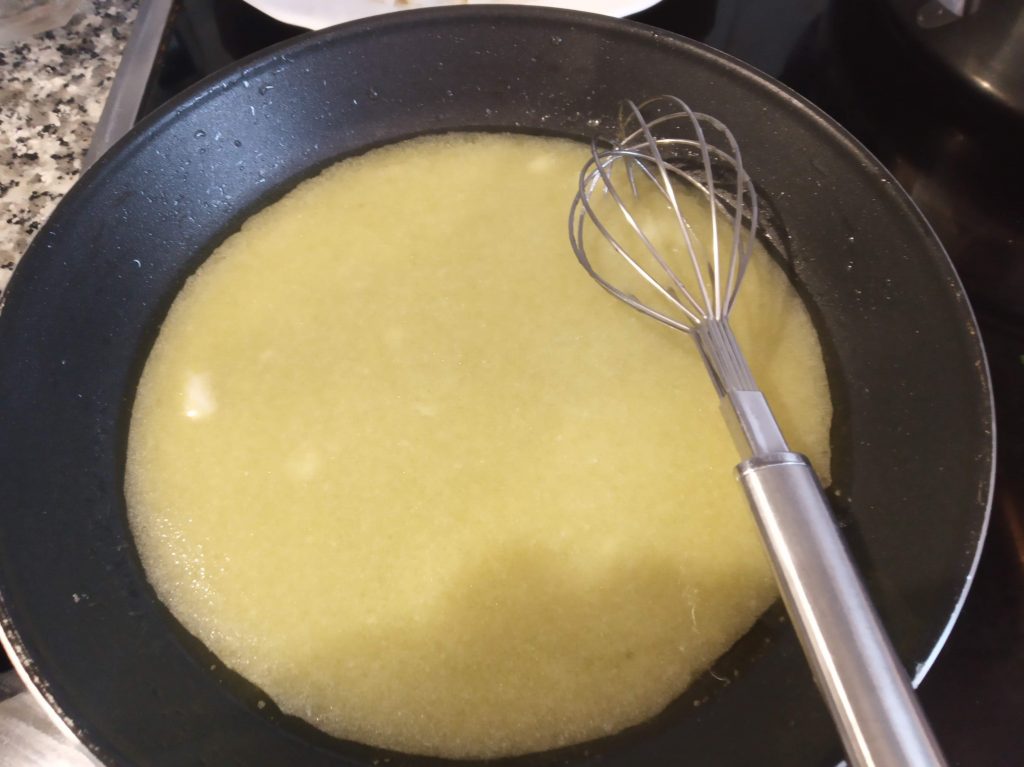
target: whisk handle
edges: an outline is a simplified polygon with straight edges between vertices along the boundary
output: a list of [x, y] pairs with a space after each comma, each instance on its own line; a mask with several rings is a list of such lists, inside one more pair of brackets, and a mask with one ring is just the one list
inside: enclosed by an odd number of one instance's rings
[[765, 542], [787, 608], [817, 682], [828, 703], [852, 767], [940, 767], [946, 763], [916, 699], [907, 676], [882, 627], [837, 530], [819, 482], [806, 458], [798, 453], [784, 452], [754, 456], [736, 468]]

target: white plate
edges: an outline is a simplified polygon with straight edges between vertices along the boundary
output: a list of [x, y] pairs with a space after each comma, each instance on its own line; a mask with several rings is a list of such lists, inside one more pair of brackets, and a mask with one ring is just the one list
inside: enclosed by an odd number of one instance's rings
[[557, 7], [621, 17], [639, 12], [656, 4], [661, 0], [558, 0], [407, 0], [403, 2], [393, 3], [388, 0], [246, 0], [250, 5], [281, 22], [310, 29], [319, 29], [343, 22], [384, 13], [422, 7], [448, 5], [511, 4]]

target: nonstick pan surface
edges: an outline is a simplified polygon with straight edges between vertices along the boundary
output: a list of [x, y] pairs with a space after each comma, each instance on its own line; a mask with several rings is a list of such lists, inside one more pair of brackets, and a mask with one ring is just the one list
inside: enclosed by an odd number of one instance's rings
[[[962, 602], [986, 526], [993, 457], [992, 409], [985, 361], [969, 306], [948, 260], [927, 224], [887, 172], [839, 127], [794, 94], [738, 62], [686, 39], [636, 24], [563, 11], [498, 6], [402, 12], [311, 34], [228, 69], [145, 121], [81, 179], [41, 231], [14, 276], [0, 319], [0, 620], [22, 666], [47, 702], [105, 763], [121, 765], [435, 765], [441, 761], [389, 753], [333, 739], [277, 711], [259, 691], [233, 675], [178, 625], [148, 586], [127, 525], [122, 488], [126, 438], [135, 385], [164, 314], [187, 276], [252, 213], [336, 159], [413, 135], [452, 130], [513, 130], [584, 137], [613, 124], [619, 100], [671, 93], [726, 121], [741, 142], [745, 162], [769, 203], [792, 279], [807, 301], [823, 341], [835, 405], [832, 500], [845, 536], [901, 657], [918, 680], [930, 664]], [[834, 765], [840, 756], [837, 740], [782, 609], [776, 606], [705, 676], [655, 720], [600, 742], [504, 761], [512, 765]], [[268, 279], [287, 280], [288, 263]]]

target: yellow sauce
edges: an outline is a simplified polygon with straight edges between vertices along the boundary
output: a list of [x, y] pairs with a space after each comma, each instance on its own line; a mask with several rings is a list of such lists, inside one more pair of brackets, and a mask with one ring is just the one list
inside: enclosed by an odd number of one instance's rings
[[[252, 218], [190, 279], [170, 311], [141, 379], [130, 432], [126, 490], [132, 527], [150, 580], [173, 614], [225, 662], [258, 685], [282, 708], [337, 736], [404, 751], [458, 757], [493, 757], [541, 750], [611, 734], [657, 713], [751, 626], [776, 595], [766, 558], [731, 468], [738, 461], [693, 342], [616, 302], [586, 276], [567, 246], [567, 211], [587, 149], [572, 142], [523, 136], [459, 135], [396, 144], [334, 166]], [[778, 268], [760, 252], [745, 281], [733, 325], [793, 446], [827, 468], [831, 406], [818, 342], [804, 307]]]

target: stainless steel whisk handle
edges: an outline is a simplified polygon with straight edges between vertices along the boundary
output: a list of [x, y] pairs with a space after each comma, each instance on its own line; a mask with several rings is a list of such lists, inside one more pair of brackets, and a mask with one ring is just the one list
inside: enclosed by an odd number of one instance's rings
[[946, 764], [905, 673], [889, 641], [839, 535], [815, 473], [804, 456], [790, 451], [757, 455], [737, 465], [737, 471], [764, 540], [784, 600], [815, 677], [830, 707], [851, 764], [855, 767], [940, 767]]

